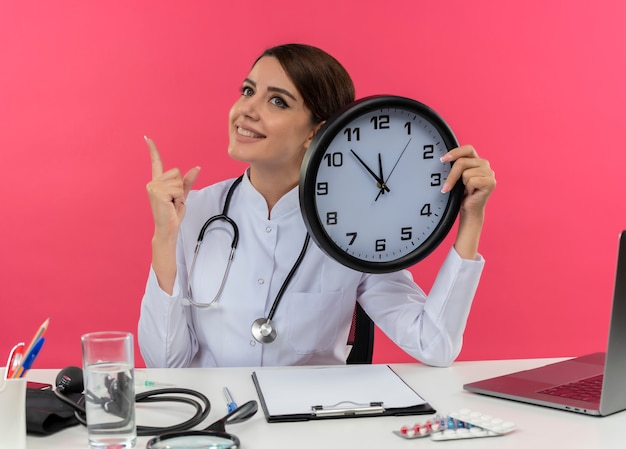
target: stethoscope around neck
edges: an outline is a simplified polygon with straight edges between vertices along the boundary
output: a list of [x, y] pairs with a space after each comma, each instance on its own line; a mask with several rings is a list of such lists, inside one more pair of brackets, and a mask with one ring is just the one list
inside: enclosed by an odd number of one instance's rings
[[[217, 304], [222, 293], [229, 274], [230, 269], [239, 238], [239, 231], [236, 222], [227, 215], [231, 198], [235, 190], [243, 179], [243, 175], [234, 181], [228, 191], [226, 196], [222, 213], [211, 217], [205, 222], [200, 231], [194, 251], [193, 257], [188, 275], [188, 284], [186, 300], [192, 305], [199, 308], [208, 308]], [[222, 280], [218, 291], [212, 300], [207, 303], [201, 303], [194, 301], [192, 287], [192, 278], [198, 254], [204, 238], [205, 233], [209, 226], [216, 221], [225, 221], [233, 228], [233, 236], [231, 244], [231, 248]], [[271, 343], [277, 338], [277, 332], [272, 322], [278, 306], [288, 285], [303, 259], [310, 240], [310, 236], [307, 232], [303, 246], [299, 255], [280, 288], [269, 312], [267, 317], [258, 318], [252, 324], [251, 331], [254, 338], [261, 343]]]

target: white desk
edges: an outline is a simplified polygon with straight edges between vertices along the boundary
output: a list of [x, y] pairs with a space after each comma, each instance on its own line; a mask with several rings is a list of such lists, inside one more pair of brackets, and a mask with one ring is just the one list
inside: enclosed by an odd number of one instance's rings
[[[228, 426], [226, 430], [240, 437], [242, 449], [345, 448], [386, 448], [432, 447], [442, 449], [465, 448], [497, 448], [520, 449], [554, 447], [566, 447], [592, 449], [624, 448], [626, 417], [624, 412], [601, 418], [583, 415], [483, 396], [464, 391], [461, 386], [468, 382], [542, 365], [560, 359], [534, 359], [530, 360], [459, 362], [448, 368], [436, 368], [415, 364], [395, 364], [391, 366], [404, 380], [441, 413], [467, 408], [512, 421], [518, 426], [512, 434], [500, 437], [445, 442], [405, 440], [391, 433], [403, 426], [425, 421], [426, 416], [349, 418], [289, 423], [267, 423], [261, 410], [249, 421]], [[145, 369], [150, 380], [202, 391], [212, 401], [212, 410], [202, 429], [227, 413], [222, 388], [228, 386], [238, 404], [258, 398], [251, 377], [252, 371], [260, 368], [221, 368], [217, 369]], [[171, 404], [139, 404], [137, 408], [137, 421], [139, 425], [169, 425], [180, 422], [190, 417], [190, 408], [183, 408], [177, 415]], [[80, 426], [64, 430], [52, 436], [27, 438], [27, 449], [59, 448], [68, 449], [87, 447], [86, 430]], [[31, 370], [28, 375], [29, 380], [53, 383], [58, 370]], [[144, 448], [149, 437], [139, 437], [136, 448]]]

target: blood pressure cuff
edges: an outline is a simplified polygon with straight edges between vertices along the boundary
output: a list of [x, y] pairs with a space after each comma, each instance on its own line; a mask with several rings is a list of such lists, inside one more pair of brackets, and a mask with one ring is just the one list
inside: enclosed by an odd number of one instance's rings
[[[41, 390], [28, 388], [26, 394], [26, 423], [27, 433], [33, 435], [50, 435], [68, 427], [74, 426], [80, 424], [74, 413], [74, 409], [71, 405], [67, 404], [58, 398], [52, 390]], [[81, 395], [77, 393], [66, 395], [72, 400], [77, 402]]]

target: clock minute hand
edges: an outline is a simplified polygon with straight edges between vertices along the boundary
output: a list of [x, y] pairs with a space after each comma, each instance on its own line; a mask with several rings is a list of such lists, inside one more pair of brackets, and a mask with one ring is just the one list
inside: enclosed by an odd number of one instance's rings
[[[382, 158], [381, 153], [378, 153], [379, 176], [381, 180], [384, 180], [384, 176], [382, 164]], [[385, 193], [385, 189], [389, 190], [385, 182], [384, 181], [382, 185], [379, 184], [380, 189], [375, 199], [376, 202], [380, 196], [380, 195]]]
[[354, 150], [350, 149], [351, 152], [363, 166], [368, 172], [376, 181], [378, 186], [381, 190], [385, 189], [388, 193], [390, 190], [385, 184], [382, 178], [375, 174], [371, 169], [357, 154]]

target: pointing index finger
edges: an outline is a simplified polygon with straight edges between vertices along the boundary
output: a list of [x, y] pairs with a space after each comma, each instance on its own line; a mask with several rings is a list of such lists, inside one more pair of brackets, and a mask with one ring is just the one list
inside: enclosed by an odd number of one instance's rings
[[149, 148], [151, 158], [152, 162], [152, 177], [153, 179], [163, 174], [163, 166], [160, 155], [157, 148], [155, 144], [151, 139], [146, 136], [143, 136]]

